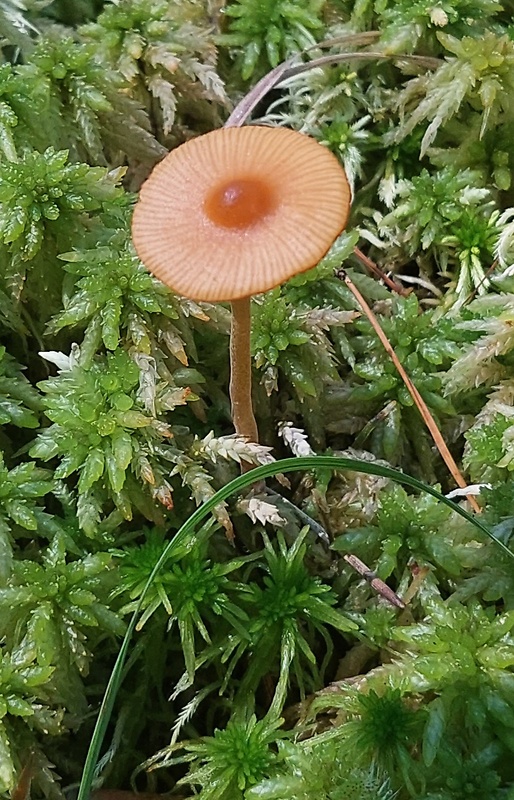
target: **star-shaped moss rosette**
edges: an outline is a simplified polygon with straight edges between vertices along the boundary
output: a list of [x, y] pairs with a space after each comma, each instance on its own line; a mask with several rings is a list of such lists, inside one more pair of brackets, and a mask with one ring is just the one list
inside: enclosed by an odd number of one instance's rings
[[350, 205], [350, 189], [344, 171], [335, 157], [315, 140], [289, 129], [249, 126], [222, 128], [193, 139], [175, 149], [156, 166], [142, 188], [133, 219], [133, 240], [139, 256], [150, 271], [176, 292], [196, 300], [211, 301], [232, 301], [232, 311], [230, 392], [234, 425], [237, 433], [257, 442], [258, 435], [251, 402], [250, 295], [264, 292], [317, 264], [346, 224]]

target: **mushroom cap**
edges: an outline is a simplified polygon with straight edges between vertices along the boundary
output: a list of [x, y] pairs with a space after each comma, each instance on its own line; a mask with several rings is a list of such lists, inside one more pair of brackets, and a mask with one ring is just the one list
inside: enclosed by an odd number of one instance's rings
[[268, 290], [317, 264], [346, 224], [350, 205], [350, 190], [344, 170], [331, 152], [304, 134], [278, 127], [249, 126], [221, 128], [191, 140], [170, 152], [154, 169], [142, 187], [134, 213], [132, 227], [134, 245], [141, 260], [153, 274], [179, 294], [198, 300], [211, 301], [235, 300]]

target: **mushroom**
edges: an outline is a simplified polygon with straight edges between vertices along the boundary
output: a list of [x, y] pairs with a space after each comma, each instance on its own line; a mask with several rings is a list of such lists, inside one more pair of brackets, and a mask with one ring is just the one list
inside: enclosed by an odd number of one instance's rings
[[308, 136], [285, 128], [257, 126], [221, 128], [195, 138], [173, 150], [156, 166], [142, 187], [134, 213], [132, 227], [134, 245], [141, 260], [153, 274], [177, 293], [199, 301], [232, 301], [230, 358], [231, 366], [230, 389], [233, 422], [236, 432], [252, 441], [259, 441], [251, 400], [250, 305], [251, 295], [264, 292], [317, 264], [346, 224], [350, 203], [350, 189], [344, 171], [333, 154]]

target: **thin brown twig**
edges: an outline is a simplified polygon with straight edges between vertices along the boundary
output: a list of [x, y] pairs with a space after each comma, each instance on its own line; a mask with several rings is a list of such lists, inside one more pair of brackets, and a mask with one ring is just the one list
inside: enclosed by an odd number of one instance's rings
[[[440, 432], [434, 419], [421, 395], [401, 364], [392, 346], [371, 309], [362, 295], [343, 269], [335, 271], [337, 276], [344, 281], [358, 302], [371, 324], [381, 342], [394, 364], [413, 399], [441, 455], [457, 485], [463, 489], [467, 489], [467, 484], [449, 450]], [[481, 509], [472, 495], [466, 495], [468, 501], [475, 512], [480, 513]]]
[[396, 60], [405, 60], [425, 66], [429, 69], [436, 68], [442, 63], [439, 59], [429, 58], [420, 56], [400, 54], [389, 54], [369, 51], [359, 52], [354, 51], [324, 56], [314, 59], [306, 63], [296, 63], [301, 53], [296, 54], [276, 67], [267, 74], [251, 89], [234, 109], [225, 123], [225, 127], [243, 125], [258, 104], [266, 95], [270, 91], [284, 80], [319, 66], [324, 66], [337, 63], [341, 61], [375, 59]]
[[437, 69], [444, 62], [436, 58], [402, 54], [389, 54], [378, 51], [374, 51], [352, 52], [348, 52], [328, 55], [319, 57], [309, 62], [296, 65], [287, 68], [284, 73], [283, 80], [319, 66], [324, 66], [338, 63], [341, 61], [347, 61], [375, 59], [379, 59], [399, 61], [405, 61], [416, 63], [429, 69]]
[[362, 252], [358, 247], [354, 247], [354, 254], [358, 260], [386, 284], [394, 292], [402, 296], [407, 296], [413, 291], [410, 289], [406, 289], [400, 286], [391, 278], [378, 267], [378, 265]]
[[398, 608], [405, 609], [405, 604], [401, 598], [371, 570], [359, 558], [352, 554], [348, 554], [343, 557], [346, 562], [371, 585], [373, 589], [391, 604]]
[[294, 56], [276, 67], [259, 80], [255, 85], [243, 98], [234, 109], [225, 123], [224, 127], [229, 127], [233, 126], [238, 127], [243, 125], [261, 100], [281, 81], [288, 68], [293, 64], [297, 57]]

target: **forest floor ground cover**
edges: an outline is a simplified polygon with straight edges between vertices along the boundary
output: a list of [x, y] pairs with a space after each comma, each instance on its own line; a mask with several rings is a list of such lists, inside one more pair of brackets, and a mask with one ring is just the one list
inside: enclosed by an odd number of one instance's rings
[[[213, 800], [510, 800], [514, 797], [514, 238], [514, 5], [508, 0], [294, 0], [0, 0], [0, 620], [0, 797], [59, 800], [117, 789]], [[353, 193], [349, 224], [317, 266], [252, 300], [253, 405], [260, 436], [257, 444], [234, 434], [228, 397], [230, 308], [224, 303], [196, 302], [174, 293], [144, 269], [131, 242], [131, 219], [140, 186], [168, 150], [224, 125], [236, 108], [245, 124], [281, 126], [306, 134], [334, 153], [345, 170]], [[111, 718], [99, 709], [132, 617], [134, 627], [113, 686]], [[262, 468], [263, 484], [244, 476], [223, 500], [216, 494], [240, 474], [241, 465]], [[295, 471], [280, 473], [273, 460], [296, 457]], [[205, 501], [213, 506], [195, 527], [187, 521]], [[100, 760], [90, 755], [79, 791], [91, 739]]]

